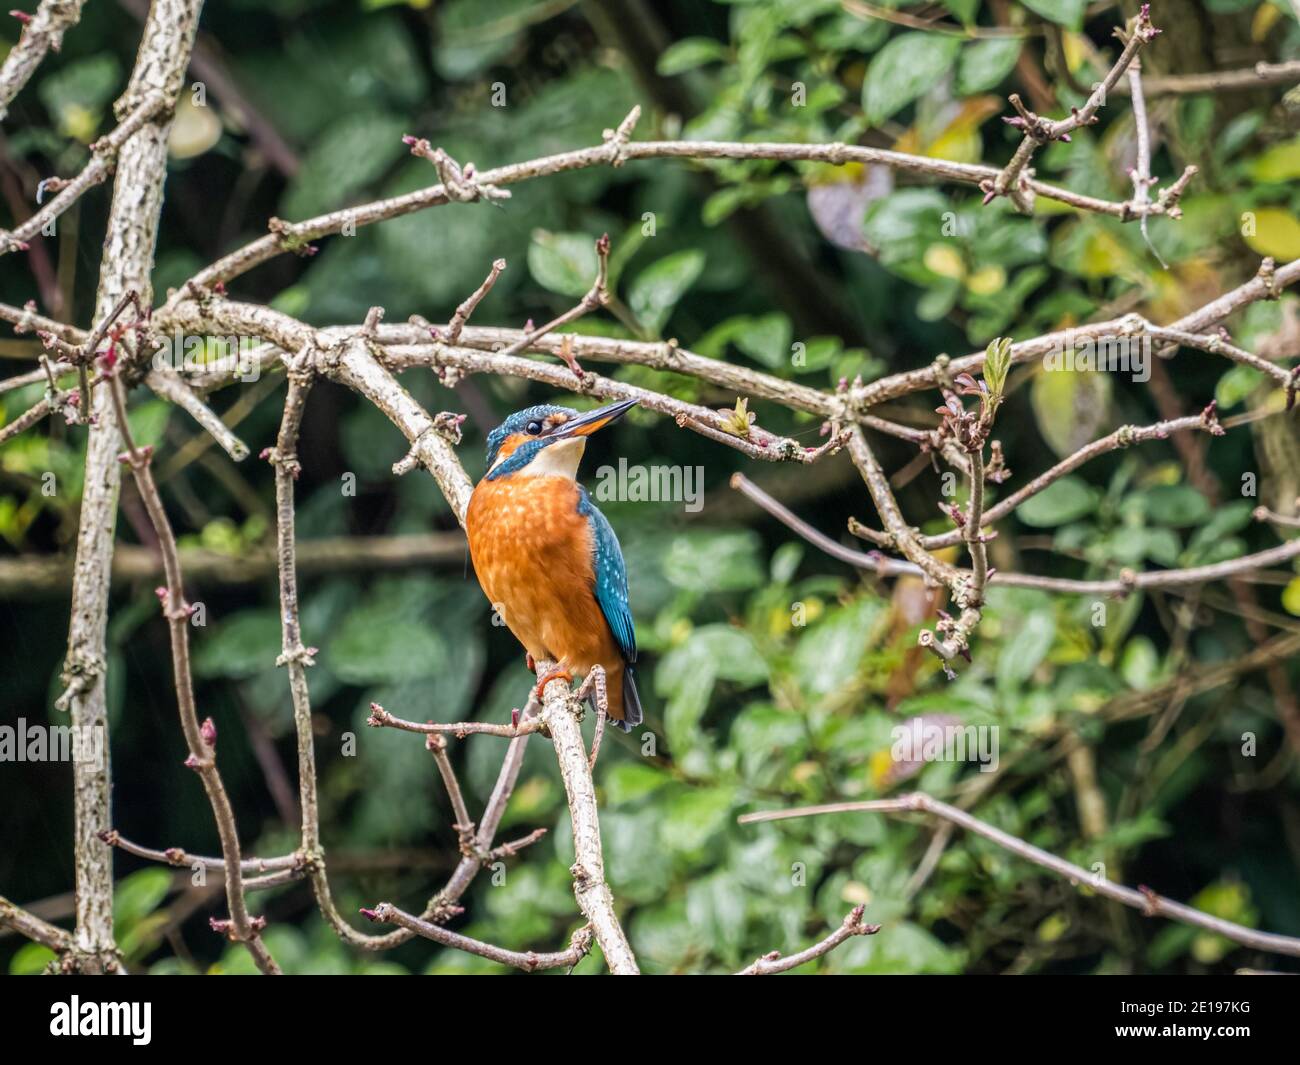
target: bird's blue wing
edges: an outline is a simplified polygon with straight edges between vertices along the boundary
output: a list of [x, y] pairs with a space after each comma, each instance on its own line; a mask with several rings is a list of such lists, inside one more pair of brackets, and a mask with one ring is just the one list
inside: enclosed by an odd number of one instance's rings
[[579, 513], [587, 517], [592, 529], [594, 549], [593, 569], [594, 573], [594, 595], [627, 663], [635, 663], [637, 656], [635, 634], [629, 603], [626, 567], [616, 534], [607, 519], [592, 502], [585, 488], [580, 487]]

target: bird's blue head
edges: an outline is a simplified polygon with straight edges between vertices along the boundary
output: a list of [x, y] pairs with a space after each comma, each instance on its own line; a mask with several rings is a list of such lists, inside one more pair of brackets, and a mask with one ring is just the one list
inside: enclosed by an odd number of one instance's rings
[[487, 444], [488, 480], [494, 480], [524, 471], [572, 476], [584, 449], [586, 437], [621, 417], [636, 404], [637, 400], [624, 400], [584, 413], [570, 408], [552, 405], [539, 405], [514, 413], [489, 434]]

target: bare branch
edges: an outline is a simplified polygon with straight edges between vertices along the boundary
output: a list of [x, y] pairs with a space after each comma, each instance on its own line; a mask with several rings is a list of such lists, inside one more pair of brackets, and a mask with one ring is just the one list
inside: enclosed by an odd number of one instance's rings
[[203, 428], [207, 430], [232, 460], [239, 462], [248, 457], [249, 449], [176, 371], [168, 367], [155, 366], [147, 375], [145, 379], [149, 387], [161, 397], [186, 410]]
[[919, 812], [947, 821], [985, 838], [1022, 858], [1054, 873], [1077, 886], [1084, 887], [1139, 911], [1148, 916], [1161, 916], [1216, 933], [1250, 948], [1300, 957], [1300, 938], [1256, 931], [1163, 897], [1143, 886], [1136, 890], [1115, 883], [1026, 842], [987, 823], [958, 808], [921, 793], [912, 793], [898, 798], [829, 804], [741, 815], [738, 823], [747, 824], [798, 817], [850, 812], [906, 813]]
[[540, 721], [521, 721], [511, 725], [478, 722], [436, 723], [432, 722], [420, 723], [399, 718], [391, 714], [377, 703], [372, 703], [367, 725], [374, 727], [386, 727], [428, 735], [449, 734], [462, 738], [472, 734], [481, 734], [512, 738], [540, 731], [544, 727]]
[[[105, 830], [98, 835], [106, 845], [119, 848], [126, 852], [141, 858], [180, 868], [192, 868], [219, 869], [224, 873], [226, 866], [225, 859], [192, 854], [176, 846], [162, 851], [148, 848], [128, 840], [115, 830]], [[240, 871], [246, 873], [259, 873], [292, 869], [301, 864], [301, 858], [297, 853], [273, 858], [242, 858], [239, 865]]]
[[447, 754], [447, 742], [445, 736], [438, 734], [431, 734], [426, 737], [426, 747], [432, 754], [448, 795], [455, 820], [453, 826], [457, 832], [462, 853], [467, 855], [472, 853], [475, 826], [469, 814], [459, 782]]
[[785, 957], [774, 951], [761, 957], [735, 975], [774, 975], [797, 967], [826, 954], [842, 943], [856, 936], [873, 935], [880, 931], [880, 925], [864, 923], [862, 919], [865, 907], [860, 904], [848, 914], [840, 927], [818, 943], [804, 950]]
[[[101, 387], [94, 392], [93, 409], [81, 411], [90, 420], [73, 589], [69, 642], [64, 673], [67, 689], [56, 705], [71, 712], [71, 726], [84, 733], [99, 732], [104, 738], [105, 757], [99, 765], [79, 762], [74, 766], [77, 945], [85, 968], [94, 970], [116, 955], [112, 929], [112, 853], [97, 840], [97, 833], [111, 823], [105, 672], [108, 599], [119, 484], [121, 439], [113, 413], [113, 390]], [[141, 44], [126, 93], [117, 105], [117, 116], [125, 125], [145, 113], [151, 116], [126, 136], [116, 151], [116, 170], [93, 320], [103, 322], [127, 292], [139, 292], [145, 307], [151, 304], [151, 274], [167, 164], [171, 108], [181, 89], [202, 0], [155, 0], [143, 28]]]
[[[465, 548], [464, 537], [456, 531], [364, 537], [333, 537], [304, 541], [297, 545], [297, 567], [300, 573], [330, 573], [352, 569], [373, 571], [462, 562]], [[180, 548], [181, 567], [190, 584], [238, 585], [257, 582], [276, 573], [276, 555], [265, 548], [252, 548], [238, 556], [197, 546]], [[73, 559], [56, 555], [27, 555], [0, 559], [0, 597], [66, 594], [73, 574]], [[111, 573], [115, 582], [147, 581], [162, 575], [162, 559], [151, 548], [130, 544], [117, 544]]]
[[0, 122], [7, 116], [9, 103], [26, 84], [49, 51], [59, 52], [66, 32], [78, 23], [85, 0], [41, 0], [36, 12], [26, 21], [18, 42], [11, 48], [0, 69]]
[[[609, 236], [605, 233], [595, 244], [598, 260], [597, 274], [590, 289], [574, 307], [537, 329], [526, 332], [520, 339], [503, 350], [500, 354], [504, 356], [512, 356], [533, 346], [542, 337], [602, 306], [609, 302], [610, 294], [607, 287], [610, 244]], [[581, 379], [583, 375], [569, 348], [561, 346], [560, 352], [564, 354], [566, 363], [575, 376]]]
[[1256, 521], [1266, 521], [1276, 525], [1293, 528], [1300, 528], [1300, 517], [1277, 514], [1266, 507], [1260, 506], [1251, 513]]
[[592, 941], [590, 926], [585, 926], [573, 934], [570, 947], [564, 951], [551, 953], [523, 952], [513, 951], [464, 936], [406, 913], [383, 901], [372, 910], [361, 910], [372, 921], [397, 924], [405, 929], [444, 946], [454, 948], [529, 972], [557, 968], [573, 968], [589, 953]]
[[580, 909], [591, 925], [612, 975], [635, 975], [640, 971], [615, 911], [613, 896], [605, 879], [598, 810], [590, 765], [580, 725], [582, 704], [575, 699], [553, 662], [538, 661], [535, 666], [544, 686], [541, 719], [550, 733], [566, 791], [573, 831], [575, 862], [572, 868], [575, 895]]
[[[1012, 94], [1010, 101], [1018, 112], [1018, 118], [1003, 120], [1025, 132], [1022, 141], [1009, 164], [994, 178], [981, 186], [985, 193], [985, 204], [1000, 195], [1016, 194], [1022, 205], [1032, 209], [1032, 201], [1025, 197], [1026, 188], [1021, 178], [1033, 154], [1040, 145], [1053, 141], [1068, 141], [1074, 129], [1097, 122], [1096, 113], [1105, 105], [1108, 94], [1120, 80], [1140, 49], [1160, 32], [1151, 24], [1148, 5], [1144, 4], [1141, 8], [1119, 58], [1094, 90], [1082, 108], [1073, 108], [1070, 117], [1057, 121], [1044, 119], [1025, 108], [1018, 95]], [[1144, 209], [1140, 216], [1147, 217]]]
[[[444, 182], [405, 194], [292, 223], [273, 219], [271, 231], [203, 269], [176, 292], [179, 299], [192, 285], [207, 289], [219, 282], [227, 282], [286, 251], [298, 251], [320, 237], [398, 217], [433, 206], [478, 199], [485, 188], [503, 194], [505, 186], [538, 177], [633, 160], [661, 158], [706, 159], [760, 159], [791, 162], [877, 165], [956, 183], [982, 187], [997, 181], [1004, 171], [992, 166], [959, 163], [923, 156], [842, 143], [819, 145], [788, 143], [688, 141], [632, 142], [627, 139], [639, 108], [635, 108], [616, 133], [600, 145], [473, 173], [471, 182], [444, 169], [451, 161], [443, 152]], [[1020, 174], [1017, 187], [1027, 193], [1127, 220], [1138, 217], [1131, 201], [1109, 201], [1083, 196]], [[1147, 214], [1168, 213], [1169, 205], [1156, 202], [1144, 209]], [[1112, 86], [1122, 73], [1121, 67], [1107, 80]], [[423, 155], [429, 143], [407, 140], [420, 148]]]
[[70, 180], [46, 179], [45, 188], [58, 190], [58, 194], [12, 231], [0, 231], [0, 255], [16, 250], [26, 250], [29, 241], [42, 231], [51, 221], [61, 215], [90, 188], [103, 182], [113, 170], [118, 154], [129, 139], [139, 132], [144, 126], [158, 118], [170, 101], [162, 93], [151, 92], [113, 131], [90, 146], [92, 157], [83, 170]]
[[29, 939], [61, 954], [69, 951], [75, 946], [72, 934], [39, 918], [0, 895], [0, 927], [8, 927]]
[[[1186, 586], [1238, 576], [1288, 561], [1300, 555], [1300, 538], [1257, 552], [1218, 563], [1182, 569], [1155, 570], [1139, 573], [1127, 571], [1118, 578], [1098, 580], [1078, 580], [999, 571], [989, 577], [989, 585], [1030, 588], [1074, 594], [1125, 595], [1134, 590]], [[939, 584], [950, 586], [953, 581], [969, 577], [972, 573], [942, 563], [926, 552], [917, 539], [915, 531], [903, 526], [901, 530], [912, 551], [925, 558], [930, 565], [908, 564], [880, 557], [878, 552], [858, 552], [838, 544], [827, 553], [858, 568], [887, 575], [908, 574], [927, 576]], [[796, 517], [794, 524], [785, 518], [794, 516], [776, 500], [752, 482], [745, 481], [744, 494], [802, 536], [809, 527]], [[805, 538], [823, 550], [834, 542], [819, 534]], [[882, 563], [891, 563], [893, 568], [882, 571]]]
[[232, 872], [225, 879], [227, 899], [231, 916], [229, 922], [213, 922], [214, 929], [227, 930], [230, 938], [245, 945], [258, 968], [265, 974], [280, 974], [279, 968], [258, 935], [265, 920], [249, 916], [243, 891], [238, 833], [232, 808], [215, 762], [216, 730], [210, 718], [200, 724], [195, 701], [189, 654], [189, 620], [192, 610], [185, 601], [178, 553], [174, 536], [150, 468], [152, 449], [136, 447], [126, 415], [125, 392], [119, 373], [114, 373], [106, 385], [113, 401], [118, 430], [128, 450], [123, 460], [129, 465], [159, 545], [164, 564], [166, 587], [158, 591], [170, 632], [175, 686], [181, 722], [189, 752], [186, 765], [198, 772], [213, 811], [221, 841], [225, 869]]
[[[1217, 435], [1221, 432], [1211, 404], [1202, 414], [1184, 417], [1143, 427], [1123, 426], [1113, 432], [1086, 445], [987, 509], [983, 516], [984, 528], [1013, 512], [1019, 505], [1095, 457], [1141, 442], [1166, 439], [1175, 432], [1198, 430]], [[928, 551], [960, 543], [964, 534], [960, 528], [945, 533], [918, 537], [919, 543]]]
[[[1147, 77], [1143, 79], [1145, 92], [1148, 96], [1236, 91], [1251, 91], [1272, 85], [1293, 84], [1300, 81], [1300, 60], [1291, 60], [1275, 64], [1261, 61], [1250, 68], [1238, 70]], [[1113, 92], [1119, 96], [1130, 90], [1122, 80], [1113, 87]]]
[[479, 288], [458, 307], [447, 328], [446, 339], [451, 343], [457, 342], [464, 326], [476, 307], [492, 288], [501, 272], [506, 269], [506, 260], [496, 258], [489, 273]]

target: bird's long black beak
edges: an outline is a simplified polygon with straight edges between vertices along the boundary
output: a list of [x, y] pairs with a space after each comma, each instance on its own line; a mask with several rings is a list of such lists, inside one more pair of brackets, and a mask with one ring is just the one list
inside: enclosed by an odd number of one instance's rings
[[611, 404], [580, 415], [564, 423], [556, 429], [553, 435], [560, 438], [588, 436], [619, 419], [638, 403], [636, 399], [630, 399]]

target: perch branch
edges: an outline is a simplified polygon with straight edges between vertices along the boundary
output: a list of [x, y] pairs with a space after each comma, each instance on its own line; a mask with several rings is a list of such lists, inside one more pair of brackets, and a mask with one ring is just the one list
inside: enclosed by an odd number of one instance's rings
[[[580, 725], [582, 704], [575, 699], [561, 676], [544, 685], [541, 718], [550, 733], [564, 784], [572, 823], [575, 862], [572, 868], [575, 895], [580, 909], [591, 925], [612, 975], [637, 975], [639, 969], [615, 910], [613, 896], [605, 878], [598, 810], [589, 760]], [[537, 661], [537, 676], [545, 678], [556, 668], [553, 662]]]

